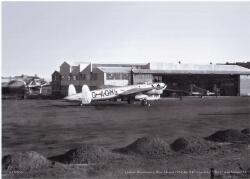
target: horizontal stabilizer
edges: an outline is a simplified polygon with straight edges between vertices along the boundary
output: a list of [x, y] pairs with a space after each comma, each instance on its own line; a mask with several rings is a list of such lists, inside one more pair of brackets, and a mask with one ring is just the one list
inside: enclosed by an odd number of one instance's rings
[[82, 88], [82, 94], [81, 98], [82, 100], [82, 104], [89, 104], [91, 102], [92, 98], [92, 97], [89, 87], [87, 85], [83, 85]]
[[76, 94], [76, 90], [74, 85], [72, 84], [70, 84], [68, 88], [68, 96], [70, 96]]

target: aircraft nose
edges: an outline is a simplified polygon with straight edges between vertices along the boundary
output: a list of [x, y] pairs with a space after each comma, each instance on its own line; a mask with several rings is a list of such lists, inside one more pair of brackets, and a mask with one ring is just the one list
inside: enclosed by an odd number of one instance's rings
[[155, 86], [159, 89], [165, 89], [166, 88], [166, 84], [164, 83], [159, 83]]

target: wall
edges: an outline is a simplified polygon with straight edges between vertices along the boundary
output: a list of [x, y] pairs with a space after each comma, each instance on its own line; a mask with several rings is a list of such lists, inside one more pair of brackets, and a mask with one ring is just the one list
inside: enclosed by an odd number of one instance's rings
[[240, 82], [239, 86], [240, 96], [250, 96], [250, 75], [240, 75], [239, 80], [239, 84]]
[[52, 75], [52, 84], [51, 82], [52, 88], [52, 94], [56, 96], [56, 95], [60, 95], [61, 93], [61, 76], [59, 72], [55, 71]]

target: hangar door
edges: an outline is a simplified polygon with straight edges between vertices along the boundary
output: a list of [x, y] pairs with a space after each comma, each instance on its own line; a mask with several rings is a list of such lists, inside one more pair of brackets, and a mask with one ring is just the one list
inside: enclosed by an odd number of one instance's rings
[[250, 75], [240, 75], [240, 87], [239, 85], [240, 91], [240, 96], [250, 96]]

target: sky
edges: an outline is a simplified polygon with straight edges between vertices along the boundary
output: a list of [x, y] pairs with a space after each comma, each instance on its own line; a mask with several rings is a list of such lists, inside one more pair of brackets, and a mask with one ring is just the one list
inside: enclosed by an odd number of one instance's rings
[[36, 74], [41, 77], [50, 78], [52, 73], [65, 61], [70, 62], [100, 62], [139, 63], [156, 62], [177, 63], [179, 60], [182, 63], [193, 63], [200, 64], [234, 62], [243, 62], [250, 61], [250, 2], [2, 2], [2, 76], [11, 76], [23, 74], [32, 75]]

